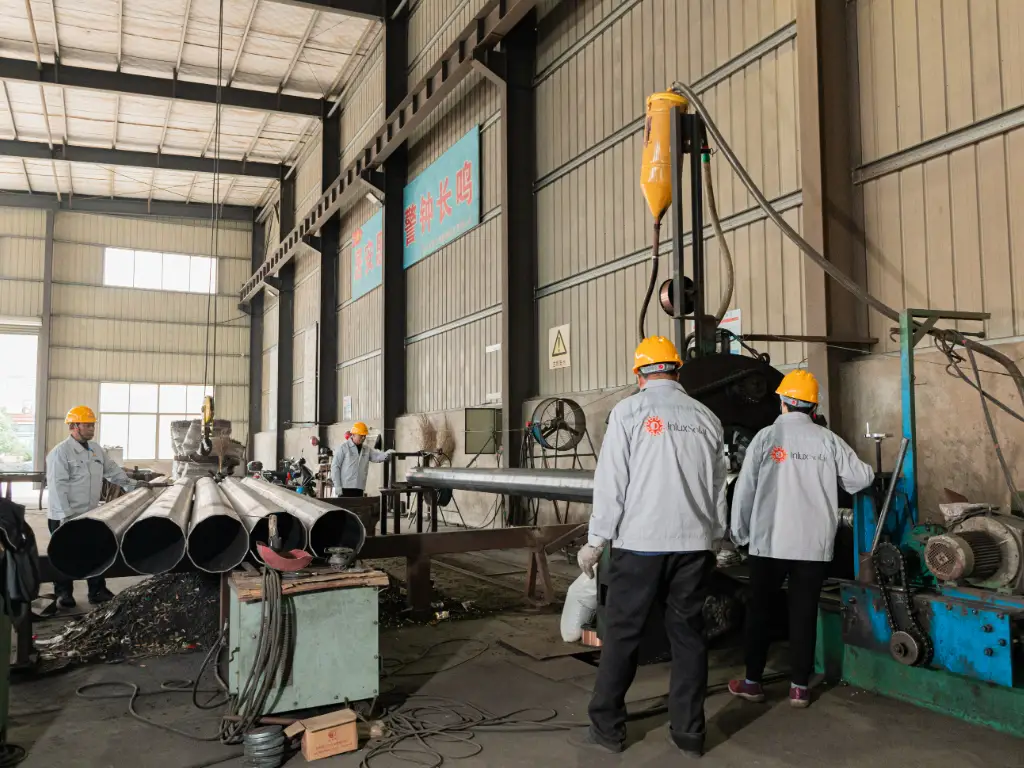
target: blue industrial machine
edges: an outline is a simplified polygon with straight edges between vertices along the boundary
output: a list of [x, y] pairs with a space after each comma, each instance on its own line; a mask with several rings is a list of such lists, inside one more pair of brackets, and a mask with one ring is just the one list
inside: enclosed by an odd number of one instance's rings
[[[903, 445], [885, 504], [872, 491], [859, 494], [854, 498], [855, 581], [841, 581], [838, 617], [823, 604], [819, 637], [819, 667], [836, 671], [849, 683], [1019, 735], [1024, 735], [1024, 648], [1024, 519], [992, 509], [977, 511], [948, 526], [919, 523], [913, 348], [939, 319], [970, 321], [988, 319], [988, 314], [908, 309], [900, 313], [901, 384]], [[884, 513], [880, 526], [877, 509]]]

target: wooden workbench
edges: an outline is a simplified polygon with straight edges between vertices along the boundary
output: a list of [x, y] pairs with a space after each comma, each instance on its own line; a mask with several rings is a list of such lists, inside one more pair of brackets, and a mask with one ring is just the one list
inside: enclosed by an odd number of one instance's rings
[[[387, 587], [389, 582], [387, 574], [378, 570], [357, 570], [337, 571], [325, 566], [309, 567], [293, 574], [282, 573], [282, 595], [287, 596], [317, 591], [361, 587]], [[239, 600], [247, 603], [262, 600], [262, 581], [260, 573], [255, 571], [235, 571], [230, 575], [229, 580], [236, 593]]]

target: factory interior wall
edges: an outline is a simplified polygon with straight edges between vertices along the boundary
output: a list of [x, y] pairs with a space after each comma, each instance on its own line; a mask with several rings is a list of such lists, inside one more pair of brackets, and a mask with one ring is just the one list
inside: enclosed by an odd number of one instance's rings
[[[203, 384], [208, 301], [207, 295], [103, 286], [104, 248], [115, 247], [218, 257], [218, 295], [214, 303], [219, 325], [216, 341], [216, 379], [211, 365], [206, 378], [215, 385], [217, 416], [233, 421], [233, 437], [244, 442], [248, 434], [248, 319], [237, 311], [235, 291], [249, 272], [251, 225], [222, 221], [215, 253], [209, 221], [130, 217], [58, 211], [54, 223], [48, 396], [45, 417], [46, 451], [66, 437], [65, 413], [72, 405], [87, 405], [98, 412], [101, 381], [170, 384]], [[43, 307], [46, 212], [28, 209], [0, 209], [0, 316], [42, 317]], [[169, 462], [139, 462], [167, 470]]]
[[[858, 44], [851, 74], [856, 133], [855, 188], [861, 199], [869, 290], [891, 306], [989, 312], [992, 318], [983, 325], [986, 337], [1014, 359], [1022, 357], [1015, 339], [1024, 333], [1024, 220], [1017, 214], [1024, 200], [1024, 129], [1019, 128], [1024, 100], [1024, 52], [1019, 45], [1024, 28], [1024, 5], [1014, 0], [947, 0], [943, 3], [864, 0], [848, 6], [849, 31]], [[923, 514], [937, 513], [938, 492], [946, 486], [979, 501], [1008, 502], [1008, 489], [1000, 474], [976, 392], [964, 383], [947, 375], [928, 338], [921, 343], [917, 366], [919, 483]], [[862, 436], [867, 421], [873, 430], [900, 434], [899, 358], [875, 354], [844, 364], [841, 377], [844, 435], [866, 459], [874, 454]], [[1004, 415], [996, 415], [996, 425], [1011, 468], [1020, 466], [1021, 425]], [[881, 341], [872, 352], [898, 350], [898, 340], [889, 337], [893, 322], [876, 313], [870, 313], [870, 333]], [[1003, 375], [987, 375], [983, 386], [1020, 410], [1019, 400]], [[899, 440], [887, 444], [886, 461], [891, 466]], [[961, 331], [983, 330], [979, 323], [962, 322]], [[979, 358], [982, 370], [999, 369], [990, 360]]]

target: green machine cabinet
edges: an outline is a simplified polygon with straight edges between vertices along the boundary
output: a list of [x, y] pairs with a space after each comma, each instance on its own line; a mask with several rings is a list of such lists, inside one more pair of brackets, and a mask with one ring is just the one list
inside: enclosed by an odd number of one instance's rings
[[[283, 606], [294, 630], [294, 650], [287, 679], [272, 692], [264, 715], [334, 705], [374, 698], [379, 691], [378, 592], [376, 587], [358, 586], [303, 593], [285, 597]], [[247, 602], [239, 601], [236, 585], [230, 583], [228, 684], [230, 692], [236, 695], [244, 684], [256, 656], [262, 605], [261, 601]]]

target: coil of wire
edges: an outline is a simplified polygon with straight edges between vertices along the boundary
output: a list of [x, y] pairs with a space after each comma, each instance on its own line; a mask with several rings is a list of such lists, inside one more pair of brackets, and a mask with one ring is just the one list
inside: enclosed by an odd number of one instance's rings
[[271, 725], [257, 728], [246, 733], [243, 737], [243, 764], [257, 768], [277, 768], [283, 764], [286, 747], [286, 738], [280, 725]]

